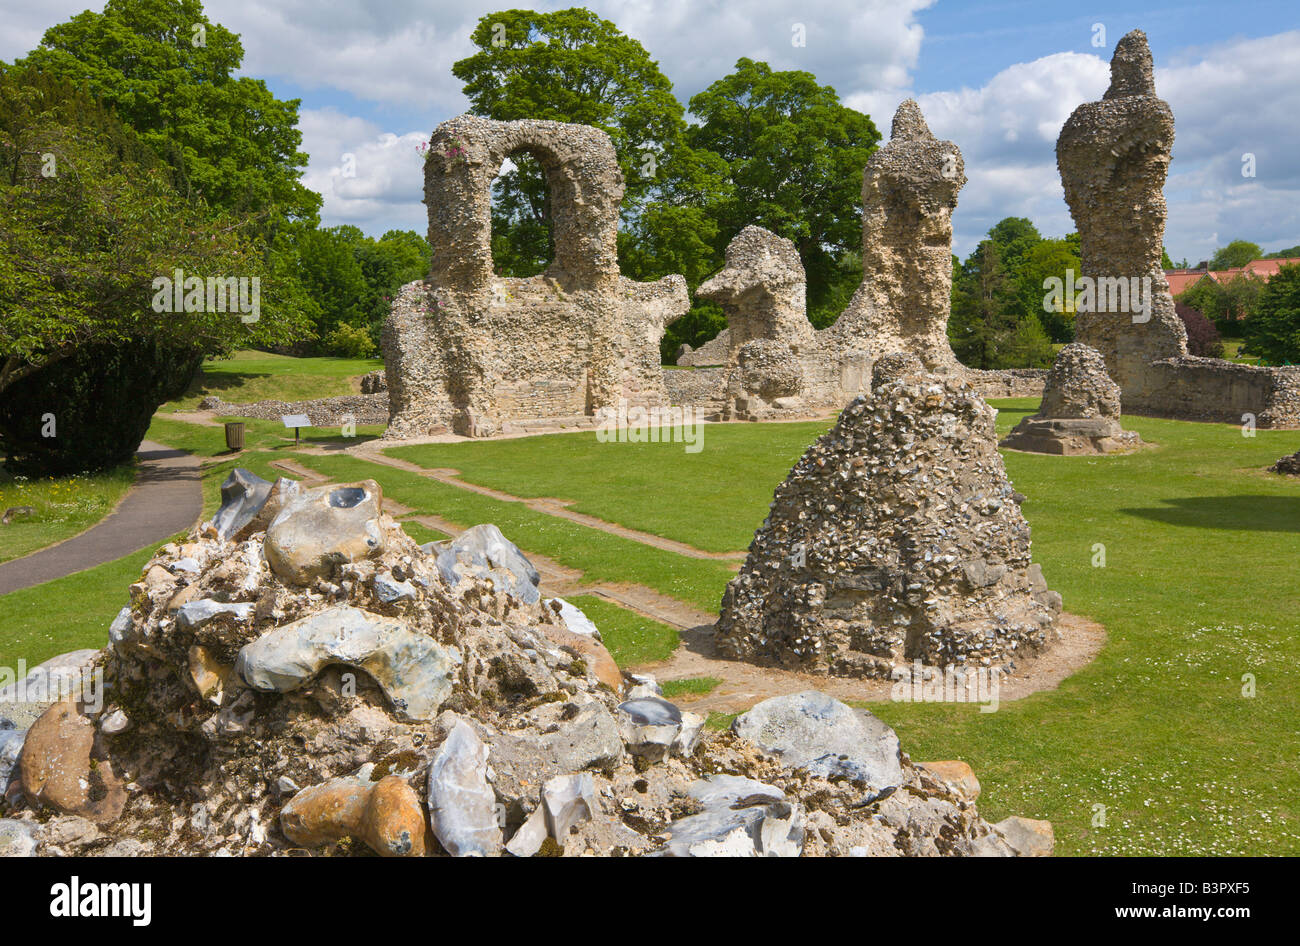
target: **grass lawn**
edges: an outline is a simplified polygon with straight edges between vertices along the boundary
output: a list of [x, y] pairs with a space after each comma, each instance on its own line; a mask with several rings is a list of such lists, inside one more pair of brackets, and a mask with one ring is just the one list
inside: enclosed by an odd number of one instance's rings
[[0, 525], [0, 562], [20, 557], [83, 532], [110, 513], [130, 488], [136, 473], [135, 460], [114, 469], [94, 474], [79, 474], [63, 478], [25, 479], [0, 469], [0, 516], [11, 507], [31, 506], [34, 515], [18, 517], [8, 525]]
[[745, 551], [754, 535], [754, 509], [764, 509], [771, 502], [773, 487], [797, 461], [809, 443], [827, 429], [828, 421], [784, 424], [704, 424], [700, 452], [686, 453], [681, 443], [632, 444], [597, 441], [594, 431], [487, 442], [407, 446], [387, 448], [384, 453], [429, 468], [455, 468], [465, 480], [527, 498], [552, 497], [573, 501], [572, 509], [621, 525], [673, 539], [710, 552]]
[[246, 403], [264, 399], [296, 401], [357, 393], [351, 379], [383, 368], [382, 360], [374, 359], [354, 359], [327, 357], [298, 358], [257, 351], [238, 351], [229, 359], [205, 361], [183, 397], [162, 406], [162, 412], [195, 411], [199, 402], [208, 395], [216, 395], [231, 403]]
[[112, 562], [49, 582], [0, 596], [0, 666], [16, 668], [18, 659], [24, 659], [29, 668], [53, 656], [83, 648], [100, 648], [107, 645], [109, 625], [120, 609], [128, 603], [128, 586], [139, 578], [142, 567], [163, 542]]

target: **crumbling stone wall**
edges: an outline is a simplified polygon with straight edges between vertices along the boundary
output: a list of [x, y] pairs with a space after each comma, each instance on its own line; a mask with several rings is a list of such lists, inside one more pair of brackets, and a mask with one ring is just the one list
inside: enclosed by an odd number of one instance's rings
[[[968, 370], [957, 361], [945, 334], [950, 310], [952, 213], [965, 178], [961, 150], [951, 141], [939, 140], [931, 133], [915, 100], [901, 104], [893, 120], [891, 141], [869, 159], [863, 178], [863, 282], [838, 320], [826, 330], [814, 331], [806, 316], [804, 271], [793, 243], [758, 226], [748, 226], [728, 245], [724, 269], [697, 289], [697, 297], [717, 301], [727, 316], [728, 328], [709, 344], [678, 358], [678, 365], [724, 363], [728, 366], [723, 417], [756, 420], [840, 407], [867, 389], [872, 363], [890, 351], [913, 353], [928, 370], [968, 380], [982, 392], [997, 396], [1033, 396], [1041, 392], [1044, 372], [1022, 374]], [[771, 368], [780, 362], [786, 375], [796, 363], [802, 375], [798, 383], [772, 384]], [[764, 374], [750, 366], [757, 360], [770, 367]]]
[[873, 360], [892, 352], [908, 352], [917, 356], [928, 370], [951, 374], [963, 371], [948, 342], [946, 329], [950, 308], [952, 273], [951, 253], [952, 221], [958, 193], [966, 182], [962, 153], [954, 142], [936, 139], [930, 130], [916, 102], [910, 99], [900, 105], [893, 120], [890, 142], [869, 158], [863, 181], [863, 282], [846, 309], [826, 333], [837, 351], [867, 350]]
[[[406, 438], [446, 429], [474, 437], [492, 434], [511, 421], [594, 415], [603, 406], [615, 407], [621, 398], [649, 408], [665, 402], [657, 347], [665, 326], [688, 309], [685, 281], [674, 275], [652, 284], [635, 283], [619, 275], [616, 242], [619, 206], [625, 188], [612, 144], [604, 132], [588, 126], [542, 121], [499, 122], [463, 114], [439, 126], [432, 135], [424, 171], [432, 261], [429, 281], [403, 287], [385, 327], [383, 344], [392, 418], [387, 437]], [[555, 258], [544, 274], [526, 279], [498, 277], [492, 272], [490, 186], [504, 160], [518, 151], [533, 154], [542, 166], [550, 192]]]
[[924, 371], [916, 356], [899, 354], [876, 362], [869, 394], [853, 400], [831, 430], [813, 444], [776, 491], [769, 516], [756, 534], [740, 574], [727, 585], [717, 629], [719, 648], [728, 656], [815, 672], [855, 676], [890, 676], [895, 668], [915, 659], [930, 665], [996, 666], [1050, 644], [1061, 603], [1031, 559], [1030, 532], [997, 450], [993, 412], [963, 379]]
[[1065, 195], [1080, 235], [1082, 276], [1096, 280], [1135, 280], [1149, 288], [1149, 309], [1137, 312], [1130, 299], [1129, 311], [1077, 312], [1076, 338], [1101, 352], [1111, 376], [1121, 387], [1124, 412], [1161, 416], [1241, 422], [1243, 413], [1255, 414], [1259, 426], [1300, 426], [1300, 412], [1292, 399], [1300, 380], [1300, 369], [1251, 367], [1188, 357], [1185, 330], [1178, 316], [1160, 263], [1167, 206], [1163, 194], [1174, 135], [1174, 117], [1168, 105], [1156, 95], [1151, 55], [1144, 32], [1136, 29], [1119, 40], [1111, 64], [1111, 84], [1101, 101], [1082, 104], [1067, 120], [1058, 139], [1057, 154]]

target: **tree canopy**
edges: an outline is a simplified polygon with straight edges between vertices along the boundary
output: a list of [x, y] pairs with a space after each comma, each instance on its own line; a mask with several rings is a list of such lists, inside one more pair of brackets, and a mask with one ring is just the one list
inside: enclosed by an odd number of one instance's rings
[[303, 186], [299, 179], [308, 156], [298, 151], [302, 137], [297, 128], [299, 100], [276, 100], [261, 80], [234, 76], [244, 57], [237, 35], [207, 19], [199, 0], [108, 0], [102, 12], [85, 11], [47, 30], [39, 47], [14, 65], [70, 81], [99, 99], [175, 170], [178, 193], [185, 197], [198, 196], [215, 212], [242, 212], [315, 221], [321, 197]]
[[1243, 325], [1245, 340], [1245, 350], [1271, 364], [1300, 364], [1300, 263], [1281, 267], [1262, 289], [1255, 312]]
[[1241, 267], [1250, 262], [1263, 256], [1260, 246], [1252, 242], [1244, 240], [1234, 240], [1225, 246], [1217, 249], [1209, 262], [1209, 270], [1221, 270]]
[[[0, 215], [5, 221], [0, 237], [0, 390], [83, 346], [144, 337], [209, 353], [223, 353], [234, 347], [285, 342], [304, 330], [300, 311], [284, 303], [247, 215], [212, 212], [202, 201], [184, 198], [173, 186], [172, 176], [150, 146], [87, 92], [48, 74], [0, 65]], [[260, 318], [252, 323], [227, 310], [157, 311], [155, 279], [173, 276], [178, 269], [188, 276], [263, 279]]]

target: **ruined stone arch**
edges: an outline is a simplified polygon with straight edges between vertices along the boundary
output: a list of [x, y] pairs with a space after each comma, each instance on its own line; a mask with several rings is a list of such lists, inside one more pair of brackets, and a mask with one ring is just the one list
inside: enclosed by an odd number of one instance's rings
[[[592, 425], [599, 411], [626, 403], [650, 407], [666, 401], [658, 348], [664, 328], [689, 308], [684, 278], [672, 275], [651, 283], [636, 283], [619, 275], [616, 235], [624, 183], [613, 146], [606, 132], [590, 126], [532, 120], [503, 122], [464, 114], [439, 126], [431, 137], [425, 164], [425, 191], [432, 258], [428, 281], [404, 286], [385, 327], [384, 350], [391, 416], [387, 437], [415, 437], [446, 430], [479, 437], [522, 424]], [[542, 167], [549, 191], [555, 255], [544, 273], [525, 278], [495, 276], [491, 248], [491, 186], [506, 158], [520, 151], [535, 155]]]
[[491, 186], [504, 160], [512, 154], [529, 153], [540, 162], [550, 194], [555, 253], [545, 274], [572, 288], [591, 288], [618, 277], [617, 250], [618, 213], [625, 186], [612, 143], [602, 131], [593, 127], [545, 121], [498, 122], [466, 114], [440, 125], [431, 138], [425, 169], [425, 202], [429, 209], [429, 237], [433, 252], [431, 277], [435, 284], [456, 285], [470, 291], [489, 288], [492, 280], [491, 225]]

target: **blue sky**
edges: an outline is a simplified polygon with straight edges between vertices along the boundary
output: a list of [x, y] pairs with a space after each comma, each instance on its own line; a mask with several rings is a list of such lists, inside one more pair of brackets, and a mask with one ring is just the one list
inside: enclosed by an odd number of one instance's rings
[[[1070, 110], [1104, 92], [1113, 45], [1126, 31], [1140, 26], [1149, 36], [1157, 68], [1157, 90], [1173, 107], [1178, 128], [1169, 183], [1167, 244], [1173, 256], [1196, 262], [1233, 237], [1253, 239], [1270, 251], [1300, 243], [1300, 2], [1248, 0], [1230, 3], [1142, 3], [1085, 7], [1076, 3], [925, 0], [601, 0], [587, 5], [645, 44], [684, 100], [730, 70], [741, 55], [812, 72], [887, 132], [893, 111], [905, 97], [917, 96], [935, 134], [953, 139], [964, 152], [969, 180], [954, 217], [954, 250], [964, 256], [992, 224], [1007, 215], [1029, 216], [1047, 236], [1072, 231], [1054, 162], [1055, 137]], [[376, 236], [391, 227], [425, 230], [417, 143], [437, 124], [466, 106], [450, 64], [472, 51], [467, 36], [479, 17], [515, 2], [396, 0], [208, 0], [207, 16], [240, 34], [246, 50], [244, 73], [264, 78], [277, 96], [302, 98], [301, 127], [311, 160], [304, 181], [324, 195], [324, 224], [351, 223]], [[82, 2], [1, 0], [0, 59], [15, 59], [37, 43], [44, 28], [88, 6]], [[1256, 155], [1256, 177], [1242, 178], [1242, 155]], [[341, 175], [344, 154], [355, 155], [356, 177]], [[806, 46], [791, 45], [794, 24], [804, 25]], [[1095, 23], [1104, 26], [1104, 43], [1097, 47]], [[534, 7], [553, 10], [572, 3], [541, 3]]]

